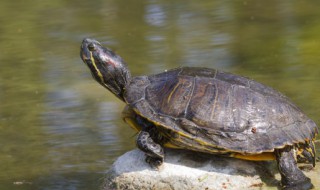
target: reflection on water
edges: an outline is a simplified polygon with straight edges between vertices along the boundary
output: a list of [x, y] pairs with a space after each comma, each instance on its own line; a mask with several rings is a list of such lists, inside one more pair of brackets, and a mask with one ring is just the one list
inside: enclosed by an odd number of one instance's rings
[[196, 66], [216, 68], [248, 76], [271, 86], [286, 94], [319, 124], [320, 99], [319, 80], [320, 82], [319, 51], [320, 13], [317, 8], [318, 2], [313, 3], [297, 1], [288, 2], [282, 1], [220, 1], [216, 2], [205, 0], [200, 2], [179, 0], [174, 2], [153, 0], [145, 1], [116, 1], [112, 0], [91, 2], [87, 1], [39, 1], [32, 3], [3, 0], [0, 4], [1, 31], [0, 76], [0, 189], [97, 189], [102, 181], [104, 173], [118, 156], [134, 147], [135, 132], [123, 123], [121, 114], [124, 104], [110, 93], [93, 81], [88, 70], [79, 57], [79, 47], [83, 37], [94, 37], [120, 54], [128, 63], [133, 75], [150, 74], [181, 66]]

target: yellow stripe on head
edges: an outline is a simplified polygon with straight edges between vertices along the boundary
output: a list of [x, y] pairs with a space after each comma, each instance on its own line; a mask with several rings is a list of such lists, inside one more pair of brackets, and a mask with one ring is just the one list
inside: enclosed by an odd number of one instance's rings
[[101, 84], [102, 83], [104, 83], [104, 79], [101, 73], [96, 64], [91, 51], [90, 52], [90, 59], [94, 67], [97, 72], [98, 75], [100, 79]]

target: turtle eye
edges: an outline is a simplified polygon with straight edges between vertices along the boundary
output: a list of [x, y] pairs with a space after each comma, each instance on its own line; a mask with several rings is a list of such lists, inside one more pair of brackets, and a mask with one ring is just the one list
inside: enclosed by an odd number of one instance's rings
[[89, 50], [90, 51], [94, 51], [95, 49], [95, 47], [93, 43], [89, 43], [91, 44], [87, 44], [89, 45], [87, 46]]

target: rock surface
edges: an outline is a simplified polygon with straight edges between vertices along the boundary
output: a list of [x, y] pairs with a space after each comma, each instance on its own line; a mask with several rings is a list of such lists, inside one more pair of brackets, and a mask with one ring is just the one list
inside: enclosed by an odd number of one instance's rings
[[[253, 162], [236, 159], [203, 154], [179, 150], [166, 150], [166, 157], [164, 163], [159, 170], [152, 169], [145, 161], [145, 156], [143, 152], [136, 149], [126, 153], [117, 159], [107, 174], [106, 180], [103, 187], [104, 190], [122, 189], [129, 190], [143, 189], [162, 190], [186, 190], [190, 189], [195, 190], [238, 190], [244, 189], [253, 190], [257, 189], [262, 190], [276, 189], [280, 179], [280, 175], [276, 170], [276, 162]], [[303, 171], [309, 176], [316, 187], [315, 189], [320, 189], [319, 179], [320, 173], [318, 162], [317, 169], [313, 169], [309, 172]]]

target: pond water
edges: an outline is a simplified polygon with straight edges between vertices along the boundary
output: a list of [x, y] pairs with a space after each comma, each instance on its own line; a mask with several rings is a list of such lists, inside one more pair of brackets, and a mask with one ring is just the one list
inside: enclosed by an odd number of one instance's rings
[[320, 87], [320, 13], [319, 9], [320, 1], [225, 1], [151, 0], [131, 1], [119, 0], [81, 1], [45, 0], [23, 1], [1, 0], [0, 5], [0, 103], [0, 189], [43, 189], [48, 190], [63, 189], [67, 190], [98, 189], [103, 180], [104, 173], [118, 156], [135, 147], [134, 142], [136, 133], [121, 120], [121, 111], [125, 105], [93, 80], [87, 68], [82, 62], [79, 56], [80, 43], [85, 36], [95, 38], [118, 53], [126, 60], [133, 75], [141, 75], [158, 73], [167, 69], [183, 66], [197, 66], [215, 68], [247, 76], [277, 89], [288, 96], [311, 118], [320, 125]]

